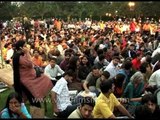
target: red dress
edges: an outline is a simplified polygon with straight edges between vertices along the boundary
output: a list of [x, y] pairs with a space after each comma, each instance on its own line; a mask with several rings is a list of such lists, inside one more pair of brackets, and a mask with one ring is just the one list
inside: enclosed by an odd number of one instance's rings
[[33, 67], [33, 65], [32, 61], [29, 60], [25, 54], [24, 56], [20, 56], [19, 65], [20, 63], [20, 78], [21, 82], [32, 94], [35, 98], [43, 98], [50, 92], [53, 87], [53, 85], [51, 81], [47, 76], [43, 74], [39, 77], [36, 77], [36, 73]]

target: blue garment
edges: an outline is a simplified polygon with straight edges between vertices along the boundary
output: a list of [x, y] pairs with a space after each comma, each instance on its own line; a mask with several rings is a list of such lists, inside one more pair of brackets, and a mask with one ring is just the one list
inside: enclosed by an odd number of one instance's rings
[[[26, 115], [27, 118], [31, 118], [31, 116], [28, 111], [24, 103], [21, 103], [21, 112], [25, 115]], [[12, 118], [10, 116], [9, 115], [8, 108], [6, 108], [2, 110], [1, 113], [1, 118]], [[13, 113], [12, 115], [13, 115], [12, 119], [13, 118], [19, 118], [19, 116]]]
[[125, 75], [124, 88], [125, 90], [125, 88], [128, 84], [130, 81], [130, 77], [131, 77], [130, 73], [124, 70], [125, 69], [121, 69], [118, 71], [118, 75], [120, 73], [124, 75]]
[[[135, 88], [134, 84], [131, 82], [129, 82], [124, 91], [123, 97], [128, 98], [136, 98], [141, 97], [142, 93], [143, 93], [144, 83], [143, 82], [139, 83], [137, 87]], [[137, 105], [140, 103], [138, 102], [131, 102], [129, 104], [133, 105]]]

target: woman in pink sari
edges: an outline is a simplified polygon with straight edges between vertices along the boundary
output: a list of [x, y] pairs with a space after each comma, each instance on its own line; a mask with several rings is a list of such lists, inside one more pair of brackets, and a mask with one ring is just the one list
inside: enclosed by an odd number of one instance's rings
[[23, 96], [24, 99], [26, 97], [29, 101], [31, 105], [38, 107], [40, 107], [40, 102], [38, 101], [35, 102], [34, 100], [41, 100], [49, 93], [53, 86], [50, 79], [42, 73], [40, 77], [36, 77], [36, 72], [34, 68], [34, 64], [32, 62], [30, 53], [27, 47], [26, 46], [25, 41], [21, 40], [20, 40], [15, 44], [15, 48], [13, 58], [13, 70], [14, 84], [14, 88], [17, 93]]

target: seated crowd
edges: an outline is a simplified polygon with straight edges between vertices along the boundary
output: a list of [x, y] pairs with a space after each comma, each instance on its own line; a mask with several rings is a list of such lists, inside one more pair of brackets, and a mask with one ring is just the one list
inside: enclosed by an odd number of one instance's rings
[[[31, 98], [35, 98], [41, 96], [40, 91], [43, 95], [42, 98], [45, 98], [48, 94], [52, 102], [53, 114], [54, 115], [59, 118], [117, 118], [123, 116], [130, 118], [152, 118], [156, 119], [160, 118], [160, 105], [157, 100], [159, 100], [157, 91], [160, 85], [160, 46], [158, 37], [151, 35], [145, 34], [145, 31], [139, 32], [133, 31], [129, 33], [125, 32], [117, 33], [113, 30], [107, 33], [107, 27], [102, 30], [95, 30], [91, 28], [83, 29], [64, 29], [62, 26], [61, 30], [57, 29], [55, 25], [53, 28], [44, 28], [41, 26], [35, 29], [33, 25], [33, 29], [31, 29], [27, 39], [25, 35], [18, 31], [11, 35], [5, 41], [5, 34], [1, 39], [4, 46], [3, 53], [12, 49], [13, 59], [12, 61], [12, 57], [6, 59], [6, 63], [13, 65], [14, 71], [16, 64], [14, 60], [15, 58], [14, 53], [17, 49], [17, 42], [22, 41], [26, 41], [18, 50], [22, 49], [21, 47], [25, 47], [24, 51], [23, 51], [27, 58], [22, 60], [23, 53], [21, 53], [18, 62], [21, 69], [28, 65], [32, 70], [33, 66], [37, 66], [41, 68], [43, 75], [40, 77], [46, 80], [51, 80], [46, 83], [31, 82], [36, 85], [36, 93], [31, 94], [34, 89], [34, 85], [26, 86], [26, 87], [30, 93], [30, 99], [28, 98], [30, 105], [37, 106], [31, 102]], [[0, 113], [0, 118], [32, 118], [25, 105], [26, 101], [27, 101], [23, 93], [17, 93], [17, 88], [14, 86], [16, 92], [9, 95], [4, 108]], [[72, 101], [69, 92], [71, 90], [77, 90], [78, 92]], [[152, 43], [152, 38], [156, 44], [157, 43], [156, 47], [150, 48]], [[4, 28], [4, 32], [9, 35], [9, 30]], [[45, 87], [45, 92], [43, 92], [43, 88], [47, 83], [48, 89]], [[24, 86], [28, 81], [27, 80], [22, 82]], [[20, 80], [22, 79], [20, 70], [20, 75], [18, 76]], [[23, 75], [28, 75], [27, 71], [25, 71]], [[148, 37], [147, 39], [142, 37], [145, 35]], [[44, 38], [42, 34], [48, 36]], [[26, 90], [26, 95], [29, 94]], [[31, 73], [28, 78], [32, 76]], [[36, 81], [37, 77], [33, 80]]]

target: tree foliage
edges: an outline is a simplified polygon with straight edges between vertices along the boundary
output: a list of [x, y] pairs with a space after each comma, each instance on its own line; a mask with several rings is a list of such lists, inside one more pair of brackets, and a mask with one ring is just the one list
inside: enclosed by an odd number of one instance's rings
[[160, 2], [153, 1], [155, 2], [135, 2], [134, 10], [131, 11], [129, 8], [128, 3], [127, 1], [123, 2], [108, 2], [110, 1], [97, 2], [76, 1], [68, 2], [65, 1], [61, 2], [53, 1], [47, 2], [43, 1], [29, 2], [23, 2], [23, 4], [19, 4], [20, 2], [16, 4], [12, 4], [12, 2], [5, 2], [1, 1], [0, 4], [0, 18], [1, 20], [6, 19], [11, 19], [14, 17], [18, 17], [16, 16], [22, 17], [26, 16], [30, 18], [41, 18], [39, 19], [55, 17], [60, 18], [69, 18], [67, 17], [76, 18], [81, 18], [83, 19], [87, 17], [88, 18], [96, 18], [107, 17], [105, 13], [109, 13], [113, 16], [109, 16], [112, 17], [116, 16], [123, 17], [123, 16], [130, 17], [137, 17], [141, 16], [150, 17], [159, 17], [160, 15], [160, 8], [159, 10]]

